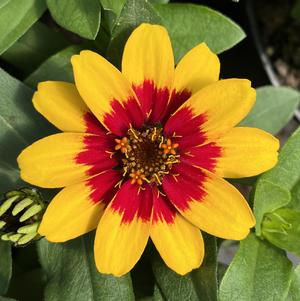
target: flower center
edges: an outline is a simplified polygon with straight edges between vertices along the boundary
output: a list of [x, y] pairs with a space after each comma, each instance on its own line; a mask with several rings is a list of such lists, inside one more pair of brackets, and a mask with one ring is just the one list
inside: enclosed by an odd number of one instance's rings
[[171, 139], [168, 139], [163, 136], [163, 128], [151, 127], [140, 131], [130, 128], [127, 133], [127, 136], [120, 139], [115, 139], [116, 144], [115, 149], [120, 151], [123, 155], [122, 161], [123, 163], [123, 176], [130, 176], [132, 184], [136, 183], [142, 185], [144, 181], [148, 183], [155, 183], [161, 186], [164, 175], [168, 174], [172, 167], [172, 165], [179, 162], [179, 156], [177, 152], [178, 144], [176, 143], [172, 143]]

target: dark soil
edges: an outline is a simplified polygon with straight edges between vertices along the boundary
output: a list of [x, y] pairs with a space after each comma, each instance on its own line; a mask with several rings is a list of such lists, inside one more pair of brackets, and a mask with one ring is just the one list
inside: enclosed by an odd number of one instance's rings
[[295, 0], [275, 0], [269, 1], [255, 0], [254, 3], [255, 12], [258, 20], [260, 33], [262, 38], [263, 45], [273, 64], [274, 69], [278, 75], [281, 84], [300, 89], [300, 20], [294, 19], [291, 15], [291, 13]]

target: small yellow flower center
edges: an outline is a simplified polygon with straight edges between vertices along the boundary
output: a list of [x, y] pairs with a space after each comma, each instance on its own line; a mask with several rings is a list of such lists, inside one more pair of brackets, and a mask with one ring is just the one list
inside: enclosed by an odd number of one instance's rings
[[150, 183], [155, 183], [161, 186], [164, 175], [168, 174], [172, 167], [172, 165], [179, 162], [179, 156], [177, 151], [178, 145], [177, 143], [172, 143], [171, 139], [164, 138], [162, 128], [153, 127], [151, 128], [147, 128], [142, 131], [140, 131], [130, 128], [127, 133], [127, 136], [120, 139], [115, 139], [116, 144], [115, 146], [115, 150], [120, 151], [123, 155], [122, 159], [123, 165], [124, 176], [130, 176], [132, 184], [136, 183], [141, 185], [145, 182]]

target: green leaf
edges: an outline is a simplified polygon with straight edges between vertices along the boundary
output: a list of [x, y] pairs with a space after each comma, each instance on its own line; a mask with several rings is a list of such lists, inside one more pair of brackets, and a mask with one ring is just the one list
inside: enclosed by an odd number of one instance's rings
[[58, 24], [66, 29], [71, 31], [85, 38], [90, 39], [95, 39], [99, 30], [100, 26], [101, 18], [101, 6], [99, 0], [76, 0], [72, 1], [64, 0], [47, 0], [47, 4], [51, 14], [54, 19]]
[[[126, 0], [101, 0], [102, 7], [104, 8], [104, 14], [103, 12], [101, 27], [103, 26], [107, 31], [107, 32], [111, 33], [115, 24], [117, 18], [120, 14], [126, 2]], [[167, 0], [149, 0], [149, 3], [153, 4], [162, 3], [166, 3], [169, 1]], [[98, 40], [102, 40], [103, 33], [99, 33], [98, 37], [99, 36]]]
[[208, 301], [216, 301], [217, 299], [218, 286], [217, 279], [217, 258], [218, 250], [217, 245], [216, 238], [205, 233], [202, 233], [205, 244], [205, 256], [202, 264], [200, 268], [195, 270], [191, 272], [191, 275], [199, 300]]
[[254, 301], [261, 300], [265, 301], [284, 300], [287, 295], [292, 271], [292, 264], [286, 257], [283, 252], [268, 243], [256, 238], [254, 234], [250, 234], [245, 240], [240, 243], [240, 247], [228, 269], [224, 276], [220, 285], [219, 301]]
[[72, 68], [70, 60], [73, 54], [77, 54], [82, 50], [82, 46], [71, 46], [57, 53], [48, 59], [36, 70], [25, 80], [25, 83], [32, 87], [36, 87], [38, 83], [42, 81], [53, 80], [58, 80], [70, 82], [74, 82]]
[[11, 277], [12, 273], [12, 264], [11, 251], [11, 247], [10, 243], [0, 241], [0, 295], [4, 295], [7, 291]]
[[261, 224], [263, 217], [266, 213], [271, 212], [289, 203], [291, 199], [291, 195], [290, 195], [289, 191], [279, 186], [261, 178], [260, 178], [257, 183], [254, 196], [254, 204], [253, 208], [256, 219], [256, 231], [257, 235], [261, 235]]
[[40, 17], [46, 9], [45, 0], [30, 0], [22, 1], [8, 0], [0, 3], [0, 55], [7, 49], [27, 31]]
[[192, 278], [190, 274], [183, 276], [178, 275], [167, 267], [159, 256], [155, 256], [152, 260], [153, 271], [159, 288], [161, 293], [165, 298], [166, 300], [179, 301], [184, 300], [195, 301], [199, 300], [197, 294]]
[[285, 301], [298, 301], [300, 298], [300, 265], [298, 265], [294, 271], [291, 277], [291, 283], [289, 289], [288, 295]]
[[300, 239], [299, 241], [300, 233], [300, 223], [299, 225], [300, 217], [300, 212], [289, 208], [280, 208], [265, 215], [262, 224], [262, 236], [278, 247], [291, 252], [299, 256], [300, 256]]
[[[100, 0], [103, 8], [112, 12], [117, 16], [119, 16], [123, 7], [125, 6], [126, 0]], [[169, 0], [150, 0], [148, 1], [152, 4], [165, 4], [169, 2]]]
[[280, 152], [278, 164], [272, 169], [264, 174], [258, 179], [254, 195], [254, 213], [256, 217], [256, 231], [257, 235], [261, 235], [261, 223], [264, 215], [288, 204], [291, 200], [291, 192], [300, 179], [300, 172], [299, 174], [300, 166], [300, 128], [298, 128], [288, 140]]
[[266, 86], [257, 89], [257, 97], [256, 102], [250, 113], [240, 124], [240, 126], [244, 126], [253, 127], [259, 128], [271, 133], [275, 134], [281, 130], [288, 122], [292, 117], [296, 108], [299, 104], [300, 96], [299, 92], [290, 88], [284, 87], [280, 87]]
[[46, 273], [48, 281], [45, 292], [45, 301], [54, 301], [58, 300], [71, 301], [94, 301], [98, 300], [105, 301], [121, 300], [125, 301], [134, 300], [134, 296], [131, 279], [129, 274], [121, 277], [115, 277], [108, 275], [102, 275], [96, 269], [94, 262], [93, 247], [94, 233], [90, 234], [65, 243], [50, 243], [45, 240], [40, 241], [38, 247], [41, 265]]
[[156, 283], [154, 287], [153, 300], [156, 301], [162, 301], [166, 300], [163, 296], [157, 284]]
[[294, 186], [291, 192], [292, 194], [292, 198], [291, 202], [286, 206], [293, 209], [300, 211], [300, 178], [299, 180]]
[[144, 0], [128, 0], [123, 8], [119, 17], [116, 22], [116, 25], [113, 30], [112, 37], [109, 46], [108, 45], [107, 57], [114, 65], [119, 66], [121, 65], [121, 59], [125, 43], [133, 30], [134, 29], [143, 22], [155, 24], [160, 24], [161, 20], [159, 16], [152, 6], [148, 1]]
[[[106, 21], [103, 21], [100, 28], [99, 33], [97, 37], [94, 42], [94, 45], [96, 49], [96, 52], [103, 56], [106, 56], [107, 48], [111, 38], [110, 31], [112, 29], [106, 29], [103, 23]], [[107, 17], [104, 11], [103, 18], [104, 19]], [[112, 25], [106, 25], [109, 27]]]
[[[16, 162], [9, 162], [11, 163], [3, 162], [0, 157], [0, 174], [1, 188], [0, 193], [2, 193], [17, 187], [17, 185], [20, 186], [23, 185], [20, 183], [19, 172], [15, 163]], [[4, 147], [3, 151], [1, 145], [0, 146], [0, 153], [6, 152]], [[1, 125], [1, 120], [0, 123]]]
[[201, 42], [205, 42], [213, 52], [218, 53], [222, 52], [232, 47], [245, 38], [245, 33], [238, 25], [220, 13], [207, 7], [191, 4], [171, 4], [165, 5], [154, 5], [163, 19], [163, 23], [168, 30], [172, 41], [174, 51], [175, 61], [178, 62], [183, 55], [189, 50]]
[[266, 173], [262, 176], [262, 180], [267, 180], [284, 188], [290, 190], [295, 186], [300, 179], [300, 172], [299, 174], [300, 166], [300, 159], [299, 161], [300, 153], [300, 126], [290, 137], [285, 144], [282, 149], [279, 155], [279, 161], [275, 168]]
[[120, 13], [126, 1], [127, 0], [101, 0], [102, 7], [106, 10], [112, 11], [116, 16], [119, 16]]
[[[16, 185], [19, 185], [23, 182], [20, 182], [16, 159], [18, 155], [27, 145], [51, 132], [51, 129], [45, 121], [34, 109], [31, 100], [33, 91], [1, 69], [0, 70], [0, 142], [0, 176], [1, 190], [5, 191], [7, 190], [16, 188]], [[6, 186], [2, 185], [3, 180]]]
[[151, 0], [149, 1], [153, 4], [165, 4], [169, 3], [169, 0]]
[[167, 267], [159, 256], [153, 256], [153, 271], [161, 294], [157, 293], [157, 300], [159, 300], [159, 296], [164, 296], [168, 300], [188, 300], [213, 301], [217, 300], [217, 249], [216, 238], [203, 233], [205, 244], [205, 257], [201, 267], [184, 276], [178, 275]]
[[67, 47], [69, 43], [65, 40], [61, 33], [55, 31], [51, 29], [42, 23], [41, 22], [37, 22], [18, 40], [6, 51], [1, 56], [4, 60], [23, 72], [23, 74], [27, 75], [35, 69], [47, 58], [57, 52], [63, 48]]

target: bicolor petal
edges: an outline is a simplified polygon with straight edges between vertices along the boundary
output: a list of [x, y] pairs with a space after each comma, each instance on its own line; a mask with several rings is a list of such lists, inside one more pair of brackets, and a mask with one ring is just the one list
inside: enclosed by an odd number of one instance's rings
[[144, 114], [149, 117], [149, 121], [153, 123], [159, 122], [165, 114], [173, 83], [174, 73], [174, 60], [172, 48], [168, 33], [164, 27], [158, 25], [142, 24], [132, 32], [125, 46], [122, 61], [122, 72], [132, 85], [140, 103]]
[[127, 131], [131, 126], [139, 128], [143, 124], [144, 120], [142, 112], [130, 84], [117, 68], [116, 68], [103, 57], [91, 51], [83, 51], [78, 55], [74, 55], [71, 60], [73, 67], [75, 82], [79, 93], [89, 108], [101, 123], [110, 131], [119, 136], [125, 135]]
[[101, 218], [96, 234], [94, 250], [96, 266], [101, 273], [112, 274], [116, 276], [120, 276], [125, 274], [131, 270], [141, 256], [148, 241], [150, 229], [150, 221], [152, 210], [152, 189], [147, 185], [144, 190], [138, 185], [132, 184], [127, 180], [121, 187]]
[[175, 70], [175, 76], [173, 89], [171, 98], [168, 107], [168, 114], [174, 113], [189, 97], [197, 92], [204, 87], [210, 84], [215, 82], [219, 79], [220, 67], [220, 63], [218, 57], [209, 49], [205, 43], [201, 43], [195, 47], [190, 50], [180, 61], [177, 66]]
[[231, 129], [241, 121], [248, 113], [254, 104], [256, 95], [255, 91], [251, 86], [250, 81], [242, 79], [229, 79], [222, 80], [207, 86], [202, 89], [186, 101], [170, 118], [167, 122], [164, 130], [167, 136], [174, 136], [178, 137], [176, 142], [179, 143], [179, 147], [184, 149], [199, 145], [213, 141]]
[[47, 188], [55, 188], [62, 187], [77, 183], [101, 172], [111, 168], [118, 164], [116, 159], [111, 157], [110, 148], [111, 147], [106, 135], [101, 136], [76, 133], [61, 133], [52, 135], [37, 141], [22, 151], [18, 158], [18, 162], [21, 172], [22, 179], [34, 185]]
[[240, 240], [246, 237], [255, 223], [254, 217], [245, 199], [236, 188], [224, 180], [207, 171], [181, 163], [173, 167], [173, 175], [166, 175], [163, 182], [163, 189], [173, 204], [186, 219], [202, 230], [212, 235], [227, 239]]
[[47, 240], [54, 242], [63, 242], [75, 238], [88, 232], [96, 228], [103, 213], [105, 205], [110, 199], [105, 198], [110, 196], [110, 191], [120, 179], [121, 175], [119, 172], [111, 170], [102, 173], [86, 181], [68, 186], [59, 192], [50, 203], [43, 217], [42, 223], [39, 228], [39, 234], [46, 237]]
[[95, 134], [104, 132], [104, 129], [97, 119], [93, 116], [79, 94], [74, 84], [65, 82], [51, 81], [43, 82], [38, 84], [38, 90], [34, 93], [33, 102], [35, 109], [40, 113], [50, 122], [62, 131], [66, 132], [93, 133]]
[[272, 135], [262, 130], [254, 128], [233, 128], [214, 142], [196, 148], [192, 148], [189, 154], [181, 157], [182, 161], [186, 162], [195, 166], [207, 169], [213, 172], [217, 175], [224, 178], [238, 178], [255, 176], [273, 167], [278, 162], [278, 157], [279, 141]]
[[183, 275], [200, 266], [204, 256], [204, 244], [200, 230], [185, 219], [181, 215], [165, 196], [159, 193], [157, 189], [154, 189], [153, 194], [153, 209], [152, 222], [150, 230], [150, 236], [153, 242], [167, 266], [179, 274]]
[[187, 148], [185, 152], [181, 152], [180, 157], [180, 161], [187, 164], [208, 170], [209, 171], [215, 173], [217, 168], [218, 160], [222, 157], [223, 153], [223, 150], [221, 146], [214, 142], [209, 143], [205, 144], [199, 146]]

